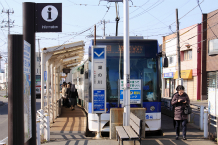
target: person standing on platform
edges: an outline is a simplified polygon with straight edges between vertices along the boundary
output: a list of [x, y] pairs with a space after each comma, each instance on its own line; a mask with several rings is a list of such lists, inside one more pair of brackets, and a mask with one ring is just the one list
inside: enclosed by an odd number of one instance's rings
[[71, 109], [74, 110], [75, 109], [75, 105], [77, 105], [77, 101], [78, 95], [77, 89], [75, 88], [75, 84], [72, 84], [71, 87], [70, 91], [71, 93], [70, 97], [71, 99]]
[[187, 119], [188, 119], [188, 115], [185, 115], [183, 111], [186, 105], [186, 104], [190, 104], [190, 100], [189, 97], [184, 91], [185, 88], [181, 85], [180, 84], [177, 88], [178, 93], [174, 95], [171, 103], [173, 105], [175, 105], [174, 118], [174, 119], [176, 122], [176, 140], [178, 140], [180, 133], [180, 123], [182, 123], [183, 131], [183, 140], [186, 140], [186, 136], [187, 126], [186, 126], [188, 122]]
[[62, 92], [63, 102], [63, 106], [67, 106], [66, 105], [67, 94], [66, 96], [67, 89], [66, 84], [67, 83], [63, 82]]
[[66, 95], [67, 99], [66, 97], [66, 107], [70, 107], [71, 106], [70, 103], [70, 94], [71, 96], [70, 89], [70, 84], [68, 82], [67, 86]]

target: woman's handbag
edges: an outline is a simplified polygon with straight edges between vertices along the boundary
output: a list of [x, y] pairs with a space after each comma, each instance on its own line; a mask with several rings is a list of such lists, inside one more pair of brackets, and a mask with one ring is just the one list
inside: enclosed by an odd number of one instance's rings
[[186, 105], [183, 111], [184, 115], [187, 115], [192, 113], [192, 109], [189, 104], [186, 104]]

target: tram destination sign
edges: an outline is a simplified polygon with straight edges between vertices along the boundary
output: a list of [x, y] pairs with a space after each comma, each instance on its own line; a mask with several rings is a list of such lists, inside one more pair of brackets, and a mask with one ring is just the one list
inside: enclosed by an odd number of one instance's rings
[[[131, 79], [130, 82], [130, 103], [133, 104], [141, 104], [142, 88], [141, 80], [139, 79]], [[124, 81], [122, 80], [120, 80], [120, 88], [119, 92], [120, 96], [120, 103], [123, 104], [123, 95], [124, 85]]]
[[62, 3], [36, 3], [36, 16], [35, 20], [36, 28], [36, 32], [62, 32]]
[[93, 46], [92, 49], [92, 72], [92, 97], [92, 113], [105, 113], [106, 111], [106, 46]]

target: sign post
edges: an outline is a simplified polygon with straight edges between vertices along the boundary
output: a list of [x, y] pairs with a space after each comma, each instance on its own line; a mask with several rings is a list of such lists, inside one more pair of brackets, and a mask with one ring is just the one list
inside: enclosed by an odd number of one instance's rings
[[[31, 111], [31, 133], [28, 137], [27, 136], [28, 140], [25, 140], [25, 145], [36, 145], [36, 114], [35, 116], [36, 108], [35, 86], [35, 36], [35, 32], [61, 32], [62, 30], [62, 4], [60, 3], [40, 3], [24, 2], [23, 5], [23, 40], [24, 40], [29, 43], [31, 47], [30, 56], [30, 65], [31, 69], [30, 73], [31, 79], [29, 80], [33, 83], [31, 83], [31, 98], [29, 104], [30, 107], [31, 105], [30, 113]], [[9, 136], [11, 136], [11, 140], [14, 140], [14, 135], [13, 137], [10, 133]], [[14, 119], [9, 121], [15, 122], [18, 121], [13, 118], [11, 119]], [[18, 82], [23, 83], [23, 80]], [[42, 79], [42, 83], [43, 81], [45, 79]], [[43, 88], [44, 84], [42, 87]]]
[[97, 113], [98, 117], [98, 124], [97, 135], [96, 135], [95, 139], [101, 139], [101, 114], [106, 112], [106, 46], [94, 46], [92, 49], [92, 83], [92, 113]]

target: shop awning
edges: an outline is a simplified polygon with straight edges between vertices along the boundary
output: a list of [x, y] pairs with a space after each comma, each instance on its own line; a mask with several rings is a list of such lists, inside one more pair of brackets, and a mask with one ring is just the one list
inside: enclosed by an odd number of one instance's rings
[[[181, 78], [186, 79], [192, 79], [192, 70], [182, 70], [181, 73]], [[178, 71], [176, 71], [174, 75], [174, 79], [177, 79], [178, 77]]]

